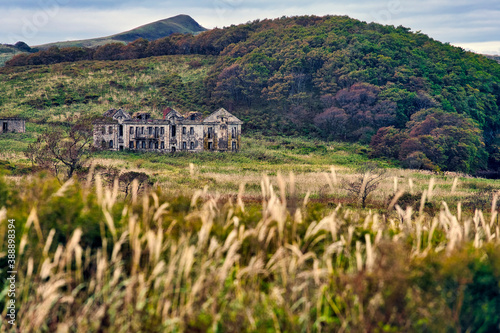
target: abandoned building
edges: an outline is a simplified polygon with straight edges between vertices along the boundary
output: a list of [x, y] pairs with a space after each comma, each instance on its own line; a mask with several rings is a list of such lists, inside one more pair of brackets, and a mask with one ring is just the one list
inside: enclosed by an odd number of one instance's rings
[[2, 118], [4, 119], [0, 119], [1, 127], [1, 131], [0, 133], [25, 133], [25, 120], [20, 118]]
[[241, 121], [226, 110], [222, 108], [204, 118], [197, 112], [192, 112], [185, 116], [173, 109], [167, 108], [163, 113], [163, 119], [152, 119], [149, 113], [136, 113], [132, 115], [122, 110], [110, 109], [103, 114], [103, 120], [95, 122], [93, 132], [94, 146], [107, 150], [124, 150], [170, 152], [183, 151], [231, 151], [235, 152], [240, 149]]

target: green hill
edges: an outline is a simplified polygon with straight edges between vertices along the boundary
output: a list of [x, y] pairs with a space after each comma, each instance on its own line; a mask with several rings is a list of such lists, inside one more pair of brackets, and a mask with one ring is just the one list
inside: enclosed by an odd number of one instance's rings
[[53, 46], [62, 47], [94, 47], [114, 42], [124, 43], [128, 43], [140, 38], [143, 38], [147, 40], [154, 40], [168, 36], [174, 33], [188, 33], [195, 34], [206, 30], [188, 15], [178, 15], [176, 16], [140, 26], [131, 30], [109, 36], [97, 38], [81, 40], [70, 41], [50, 43], [36, 46], [38, 49], [45, 50]]
[[25, 53], [30, 53], [38, 51], [37, 49], [33, 49], [29, 47], [25, 42], [20, 41], [15, 44], [16, 45], [6, 44], [0, 44], [0, 67], [2, 66], [15, 55]]
[[[126, 74], [136, 78], [125, 77], [119, 82], [104, 75], [99, 83], [92, 84], [93, 79], [86, 76], [81, 77], [87, 84], [82, 92], [75, 92], [73, 86], [64, 84], [58, 90], [51, 86], [27, 103], [38, 111], [66, 105], [73, 110], [82, 102], [82, 109], [101, 108], [106, 99], [113, 105], [136, 109], [162, 106], [173, 100], [182, 107], [203, 110], [223, 106], [245, 121], [245, 129], [269, 135], [303, 135], [330, 140], [338, 140], [371, 144], [373, 156], [397, 159], [409, 167], [436, 170], [456, 170], [468, 173], [487, 168], [493, 170], [500, 170], [500, 65], [493, 60], [435, 40], [426, 35], [401, 26], [397, 27], [363, 22], [343, 16], [301, 16], [259, 21], [204, 32], [196, 35], [174, 35], [152, 41], [139, 40], [127, 45], [111, 44], [94, 49], [53, 49], [36, 54], [16, 56], [3, 71], [27, 78], [33, 71], [52, 72], [71, 65], [42, 66], [46, 64], [91, 59], [85, 66], [114, 71], [116, 67], [137, 67]], [[158, 59], [149, 56], [182, 55], [210, 56], [210, 63], [190, 58], [185, 65], [190, 71], [201, 66], [203, 73], [195, 82], [187, 83], [182, 74], [175, 71], [168, 74], [152, 71]], [[80, 71], [77, 61], [74, 68], [62, 71], [72, 74]], [[120, 90], [120, 100], [115, 99], [109, 90]], [[120, 62], [137, 58], [145, 58], [138, 62]], [[86, 95], [96, 97], [87, 101]], [[141, 81], [137, 77], [149, 77]]]
[[2, 44], [0, 44], [0, 66], [2, 66], [15, 55], [21, 53], [23, 53], [22, 52], [13, 46]]
[[171, 18], [150, 23], [128, 31], [111, 36], [114, 39], [126, 42], [131, 42], [137, 39], [142, 38], [149, 40], [154, 40], [168, 36], [174, 33], [189, 33], [194, 34], [207, 30], [201, 26], [193, 19], [187, 15], [179, 15]]

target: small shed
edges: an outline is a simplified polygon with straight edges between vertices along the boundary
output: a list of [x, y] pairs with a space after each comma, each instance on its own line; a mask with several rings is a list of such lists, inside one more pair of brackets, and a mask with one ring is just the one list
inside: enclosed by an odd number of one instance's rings
[[0, 125], [1, 125], [0, 129], [0, 133], [25, 133], [25, 120], [20, 118], [1, 118], [0, 121]]

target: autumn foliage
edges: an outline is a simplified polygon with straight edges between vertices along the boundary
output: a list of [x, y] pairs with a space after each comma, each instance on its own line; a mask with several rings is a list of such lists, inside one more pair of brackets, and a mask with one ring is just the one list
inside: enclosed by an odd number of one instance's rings
[[[138, 40], [128, 44], [109, 44], [93, 49], [52, 49], [28, 55], [17, 55], [6, 66], [26, 66], [84, 60], [120, 60], [179, 54], [195, 54], [215, 56], [217, 60], [208, 70], [201, 89], [203, 94], [197, 94], [196, 99], [201, 106], [211, 108], [223, 106], [245, 121], [247, 130], [256, 131], [269, 135], [303, 135], [319, 137], [330, 140], [345, 140], [366, 143], [373, 142], [374, 156], [389, 156], [413, 165], [415, 160], [421, 161], [424, 167], [468, 171], [487, 167], [495, 169], [500, 167], [500, 65], [493, 60], [435, 40], [419, 32], [411, 32], [409, 28], [366, 23], [343, 16], [302, 16], [261, 20], [192, 35], [175, 34], [155, 41]], [[382, 143], [398, 138], [385, 138], [383, 132], [376, 134], [382, 127], [394, 127], [385, 131], [402, 133], [404, 142], [401, 153], [392, 147], [381, 148]], [[428, 120], [413, 116], [429, 108], [441, 115], [435, 122], [431, 116]], [[465, 128], [449, 125], [444, 114], [468, 124]], [[454, 140], [436, 139], [438, 135]], [[452, 148], [457, 141], [460, 145]]]
[[477, 170], [486, 168], [487, 156], [484, 143], [481, 139], [481, 132], [473, 121], [463, 115], [452, 113], [447, 113], [438, 109], [425, 109], [413, 115], [411, 120], [407, 124], [407, 128], [400, 130], [393, 127], [385, 127], [380, 129], [371, 141], [372, 155], [376, 157], [389, 157], [396, 158], [402, 161], [404, 166], [417, 169], [446, 170], [455, 170], [469, 173]]

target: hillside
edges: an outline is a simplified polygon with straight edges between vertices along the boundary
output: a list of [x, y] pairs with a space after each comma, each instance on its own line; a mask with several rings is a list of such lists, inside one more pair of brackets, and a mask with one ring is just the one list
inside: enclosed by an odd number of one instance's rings
[[30, 48], [27, 44], [21, 41], [20, 41], [13, 45], [9, 44], [0, 44], [0, 67], [1, 67], [16, 54], [28, 53], [32, 53], [38, 51], [38, 49], [34, 49]]
[[14, 47], [9, 45], [0, 44], [0, 66], [2, 66], [15, 55], [18, 54], [22, 53], [21, 51]]
[[[160, 106], [168, 100], [181, 100], [184, 106], [196, 109], [212, 109], [221, 105], [246, 121], [245, 130], [271, 135], [303, 135], [330, 140], [339, 140], [372, 144], [372, 156], [396, 159], [408, 167], [435, 170], [455, 170], [469, 173], [483, 169], [498, 170], [500, 166], [500, 65], [493, 60], [434, 40], [428, 36], [401, 26], [395, 27], [363, 22], [343, 16], [302, 16], [259, 21], [208, 31], [195, 35], [176, 35], [152, 41], [139, 40], [127, 45], [110, 44], [92, 51], [85, 49], [55, 49], [31, 55], [16, 56], [2, 72], [26, 76], [26, 69], [51, 72], [70, 66], [32, 67], [18, 67], [88, 59], [99, 60], [85, 65], [112, 70], [121, 63], [105, 61], [144, 58], [133, 75], [137, 77], [151, 76], [149, 62], [158, 62], [152, 56], [183, 54], [210, 56], [213, 62], [204, 67], [204, 74], [195, 85], [186, 85], [173, 73], [161, 83], [150, 78], [137, 87], [136, 82], [117, 85], [135, 97], [137, 91], [148, 92], [148, 100], [125, 96], [121, 104], [131, 108], [148, 107], [154, 99]], [[51, 95], [57, 94], [57, 105], [66, 105], [72, 109], [80, 103], [86, 104], [83, 108], [101, 108], [111, 87], [99, 85], [86, 87], [95, 100], [83, 100], [80, 93], [76, 99], [66, 99], [68, 86], [56, 92], [51, 88], [31, 105], [40, 111], [52, 106]], [[188, 67], [203, 66], [193, 60]]]
[[123, 43], [128, 43], [140, 38], [143, 38], [150, 41], [165, 37], [175, 33], [188, 33], [195, 34], [206, 30], [188, 15], [178, 15], [173, 17], [146, 24], [130, 30], [109, 36], [90, 39], [59, 42], [51, 43], [35, 46], [43, 51], [53, 46], [62, 47], [94, 47], [114, 42]]

